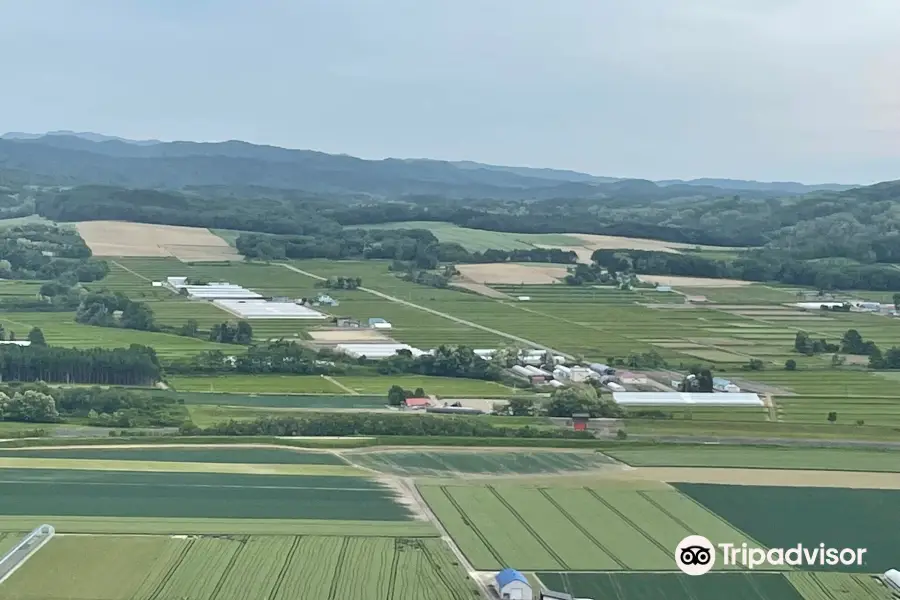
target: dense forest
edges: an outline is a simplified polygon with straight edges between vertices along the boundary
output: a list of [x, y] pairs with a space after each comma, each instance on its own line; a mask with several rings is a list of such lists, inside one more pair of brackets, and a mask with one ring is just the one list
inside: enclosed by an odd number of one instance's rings
[[161, 379], [161, 369], [155, 351], [149, 347], [133, 344], [128, 348], [105, 349], [101, 348], [77, 349], [33, 344], [29, 346], [0, 345], [0, 378], [4, 381], [45, 382], [105, 385], [132, 385], [151, 386]]
[[39, 280], [60, 279], [71, 283], [95, 281], [104, 277], [108, 272], [108, 267], [104, 261], [91, 260], [91, 251], [74, 228], [66, 228], [40, 224], [26, 224], [0, 229], [0, 279]]

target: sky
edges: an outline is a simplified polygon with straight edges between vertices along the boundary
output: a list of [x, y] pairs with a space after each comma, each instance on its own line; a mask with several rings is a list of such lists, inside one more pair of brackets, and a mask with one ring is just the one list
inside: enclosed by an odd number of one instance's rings
[[0, 0], [0, 131], [41, 132], [60, 129], [95, 132], [137, 139], [216, 141], [231, 139], [372, 158], [417, 157], [573, 169], [600, 175], [654, 179], [708, 177], [814, 182], [868, 183], [900, 178], [900, 1], [891, 0], [237, 0]]

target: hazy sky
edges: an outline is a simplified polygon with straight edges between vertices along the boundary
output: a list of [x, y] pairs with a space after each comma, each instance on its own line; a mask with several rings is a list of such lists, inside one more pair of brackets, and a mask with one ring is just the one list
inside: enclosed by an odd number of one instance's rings
[[0, 0], [0, 131], [85, 130], [133, 138], [212, 140], [236, 139], [367, 157], [425, 157], [576, 169], [603, 175], [654, 178], [720, 177], [865, 183], [900, 177], [900, 0], [311, 0]]

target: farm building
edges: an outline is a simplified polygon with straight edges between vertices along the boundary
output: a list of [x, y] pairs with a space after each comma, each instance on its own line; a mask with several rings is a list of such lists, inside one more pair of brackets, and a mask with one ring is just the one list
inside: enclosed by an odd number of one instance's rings
[[335, 322], [336, 326], [342, 328], [360, 328], [361, 324], [359, 320], [348, 317], [336, 317]]
[[713, 389], [718, 392], [737, 393], [741, 391], [740, 387], [728, 380], [720, 377], [713, 377]]
[[214, 282], [203, 285], [191, 285], [187, 284], [187, 278], [177, 277], [169, 277], [167, 280], [168, 284], [179, 293], [183, 291], [191, 298], [211, 300], [216, 299], [263, 299], [262, 295], [238, 285], [225, 282]]
[[818, 310], [823, 306], [829, 309], [842, 307], [845, 303], [837, 301], [826, 301], [822, 302], [802, 302], [794, 303], [794, 306], [801, 308], [807, 309]]
[[213, 304], [243, 319], [298, 319], [319, 320], [326, 319], [327, 315], [307, 307], [290, 302], [271, 302], [261, 299], [245, 300], [241, 299], [214, 299]]
[[317, 296], [314, 302], [320, 304], [322, 304], [335, 307], [339, 305], [339, 302], [331, 297], [330, 295], [325, 294], [321, 294]]
[[590, 369], [595, 372], [602, 376], [615, 374], [615, 369], [605, 364], [599, 363], [593, 363], [589, 365]]
[[430, 398], [406, 398], [403, 403], [404, 408], [409, 409], [425, 409], [429, 407], [431, 403]]
[[517, 570], [511, 568], [507, 568], [497, 573], [495, 577], [495, 586], [499, 597], [503, 600], [533, 600], [533, 594], [531, 586], [525, 576]]
[[368, 321], [369, 327], [376, 329], [391, 329], [392, 325], [391, 323], [382, 318], [370, 318]]
[[408, 350], [414, 358], [426, 353], [421, 350], [410, 346], [406, 344], [394, 343], [348, 343], [335, 345], [335, 350], [354, 358], [358, 358], [364, 356], [370, 359], [381, 359], [390, 357], [396, 355], [399, 350]]
[[0, 340], [0, 344], [7, 345], [30, 346], [32, 341], [23, 340]]
[[896, 594], [900, 594], [900, 571], [895, 569], [891, 569], [883, 573], [882, 580], [889, 589]]
[[548, 590], [542, 590], [540, 593], [540, 600], [575, 600], [572, 595], [567, 593]]
[[692, 393], [670, 392], [615, 392], [611, 395], [616, 403], [624, 406], [637, 405], [668, 405], [677, 406], [689, 405], [712, 406], [764, 406], [763, 402], [756, 393]]

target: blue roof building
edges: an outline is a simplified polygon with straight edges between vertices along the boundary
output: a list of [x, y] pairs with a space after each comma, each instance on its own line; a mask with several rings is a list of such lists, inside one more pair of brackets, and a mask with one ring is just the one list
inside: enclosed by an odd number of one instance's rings
[[511, 568], [506, 568], [498, 573], [495, 577], [497, 590], [501, 599], [518, 600], [532, 600], [533, 596], [531, 586], [526, 577], [520, 572]]

